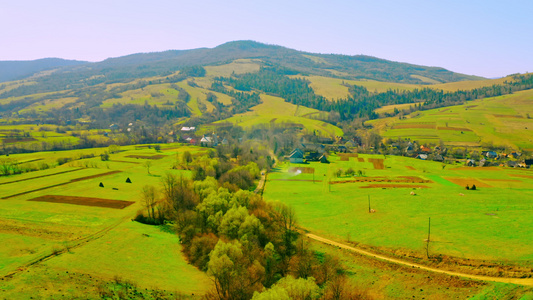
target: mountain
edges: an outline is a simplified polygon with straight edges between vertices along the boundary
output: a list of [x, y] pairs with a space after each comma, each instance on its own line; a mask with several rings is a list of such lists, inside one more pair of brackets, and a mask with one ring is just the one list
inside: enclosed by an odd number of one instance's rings
[[134, 54], [116, 58], [111, 58], [100, 62], [88, 64], [83, 62], [49, 59], [27, 62], [0, 62], [0, 66], [4, 65], [18, 72], [2, 70], [2, 74], [11, 74], [0, 77], [0, 81], [27, 77], [39, 71], [56, 67], [63, 67], [53, 74], [55, 85], [62, 86], [71, 85], [82, 80], [96, 76], [104, 75], [107, 81], [122, 81], [137, 78], [157, 76], [167, 76], [185, 67], [197, 65], [208, 65], [221, 64], [237, 59], [257, 58], [266, 63], [278, 65], [308, 74], [326, 76], [347, 79], [365, 79], [390, 82], [424, 84], [429, 83], [440, 83], [482, 79], [481, 77], [471, 76], [452, 72], [442, 68], [434, 67], [429, 67], [391, 61], [363, 55], [352, 56], [332, 54], [318, 54], [299, 51], [275, 45], [269, 45], [252, 41], [232, 41], [213, 48], [201, 48], [189, 50], [172, 50], [161, 52]]
[[10, 81], [15, 80], [26, 78], [43, 71], [50, 70], [67, 66], [71, 66], [85, 64], [88, 62], [81, 61], [60, 59], [61, 58], [45, 58], [43, 59], [34, 60], [28, 61], [0, 61], [0, 82]]
[[113, 77], [122, 77], [126, 69], [133, 76], [147, 75], [151, 76], [174, 72], [184, 67], [195, 65], [209, 65], [227, 62], [237, 59], [247, 59], [251, 58], [260, 59], [267, 63], [279, 65], [305, 73], [349, 79], [366, 79], [382, 81], [405, 83], [440, 83], [482, 79], [482, 77], [471, 76], [452, 72], [442, 68], [421, 66], [405, 63], [401, 63], [363, 55], [350, 56], [333, 54], [318, 54], [299, 51], [275, 45], [270, 45], [252, 41], [232, 41], [213, 48], [202, 48], [190, 50], [174, 50], [162, 52], [134, 54], [122, 57], [108, 59], [92, 66], [93, 70], [103, 70]]

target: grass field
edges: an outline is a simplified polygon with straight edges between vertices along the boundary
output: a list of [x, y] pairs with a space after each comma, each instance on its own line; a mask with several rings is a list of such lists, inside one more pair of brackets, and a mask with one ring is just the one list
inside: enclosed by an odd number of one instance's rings
[[411, 84], [392, 83], [369, 80], [361, 81], [340, 79], [336, 78], [319, 76], [307, 76], [295, 75], [289, 77], [296, 78], [303, 78], [311, 82], [310, 86], [314, 90], [316, 94], [320, 95], [330, 100], [345, 99], [349, 96], [349, 89], [346, 85], [356, 85], [363, 86], [368, 89], [368, 91], [372, 93], [376, 92], [378, 93], [385, 92], [389, 90], [399, 90], [401, 91], [410, 90], [421, 87], [417, 85]]
[[[58, 167], [0, 178], [0, 216], [0, 239], [6, 245], [0, 248], [0, 276], [23, 270], [31, 263], [55, 253], [63, 253], [37, 265], [47, 274], [62, 274], [70, 272], [92, 277], [94, 282], [99, 280], [105, 282], [117, 277], [140, 284], [142, 288], [156, 288], [187, 293], [203, 294], [211, 286], [206, 274], [187, 264], [181, 255], [178, 237], [159, 227], [143, 225], [131, 220], [142, 206], [139, 192], [146, 183], [159, 187], [160, 179], [166, 172], [186, 174], [190, 171], [171, 170], [178, 154], [189, 150], [192, 154], [206, 151], [202, 148], [168, 144], [158, 152], [148, 147], [123, 146], [120, 152], [110, 155], [110, 161], [102, 162], [99, 157], [72, 161]], [[4, 280], [0, 285], [0, 295], [23, 295], [32, 293], [31, 285], [26, 284], [27, 289], [23, 291], [17, 284], [22, 279], [32, 282], [32, 278], [48, 287], [61, 286], [75, 295], [86, 288], [96, 293], [96, 288], [73, 280], [71, 284], [57, 281], [56, 276], [42, 278], [42, 272], [31, 273], [22, 277], [17, 274]], [[50, 161], [59, 155], [63, 157], [75, 157], [90, 151], [99, 152], [105, 149], [87, 149], [54, 153], [46, 152], [11, 156], [18, 160], [27, 159], [31, 160]], [[28, 201], [40, 196], [47, 200], [48, 194], [60, 199], [75, 199], [76, 204], [54, 202]], [[104, 206], [96, 206], [85, 197], [103, 199]], [[150, 159], [151, 165], [148, 173], [144, 157], [150, 157], [158, 154], [158, 159]], [[132, 206], [118, 205], [110, 200], [133, 201]], [[42, 296], [50, 297], [52, 292], [57, 293], [57, 288], [51, 288], [48, 292], [41, 290]], [[126, 183], [128, 177], [133, 183]]]
[[[379, 129], [382, 136], [389, 138], [410, 138], [425, 143], [438, 143], [440, 139], [446, 144], [458, 146], [478, 146], [485, 142], [517, 149], [533, 149], [533, 120], [528, 118], [528, 114], [533, 114], [533, 110], [530, 104], [530, 100], [533, 95], [533, 90], [527, 90], [508, 95], [471, 101], [463, 105], [416, 112], [412, 113], [406, 119], [390, 118], [374, 120], [367, 123]], [[421, 128], [420, 124], [426, 124], [431, 123], [436, 125], [432, 128]]]
[[306, 129], [310, 133], [316, 130], [320, 135], [331, 137], [344, 135], [342, 130], [334, 125], [318, 120], [308, 118], [309, 116], [321, 113], [317, 110], [292, 104], [284, 101], [282, 98], [261, 94], [262, 103], [251, 108], [251, 111], [236, 115], [232, 117], [215, 123], [221, 123], [230, 122], [245, 128], [249, 128], [255, 125], [264, 124], [276, 124], [290, 126], [295, 126]]
[[[533, 256], [530, 250], [533, 244], [529, 229], [532, 224], [531, 213], [533, 209], [533, 179], [514, 175], [528, 175], [529, 171], [500, 168], [489, 169], [477, 168], [464, 168], [447, 165], [444, 169], [441, 163], [423, 161], [401, 157], [388, 157], [384, 161], [385, 169], [375, 169], [369, 158], [383, 158], [383, 156], [360, 155], [347, 161], [341, 161], [335, 156], [331, 157], [332, 165], [313, 163], [304, 166], [315, 168], [314, 179], [321, 181], [313, 183], [313, 175], [304, 173], [297, 175], [288, 172], [289, 164], [283, 165], [269, 176], [264, 195], [267, 199], [278, 200], [293, 206], [303, 227], [317, 233], [342, 239], [349, 239], [368, 245], [401, 251], [405, 250], [423, 253], [430, 216], [432, 225], [432, 253], [464, 258], [472, 258], [516, 262], [520, 264], [531, 264]], [[375, 182], [358, 182], [327, 184], [328, 178], [335, 182], [343, 182], [354, 178], [333, 178], [331, 174], [338, 168], [350, 168], [362, 171], [367, 179]], [[491, 186], [474, 191], [466, 191], [463, 184], [457, 184], [447, 178], [466, 184], [473, 179]], [[404, 175], [432, 181], [429, 183], [397, 183]], [[373, 214], [368, 213], [368, 200], [377, 212]], [[427, 188], [401, 188], [408, 184]], [[409, 195], [414, 189], [416, 196]], [[296, 179], [305, 181], [290, 181]]]

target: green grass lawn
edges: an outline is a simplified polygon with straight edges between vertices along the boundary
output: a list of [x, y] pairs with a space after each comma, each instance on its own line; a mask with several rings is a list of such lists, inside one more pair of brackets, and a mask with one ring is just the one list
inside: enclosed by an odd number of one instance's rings
[[[347, 162], [338, 160], [335, 156], [330, 157], [333, 163], [328, 165], [313, 163], [304, 166], [315, 168], [315, 179], [324, 181], [315, 183], [303, 181], [280, 181], [275, 179], [296, 179], [313, 180], [312, 174], [291, 175], [287, 172], [288, 164], [269, 175], [264, 195], [267, 199], [278, 200], [293, 206], [302, 226], [318, 234], [351, 240], [374, 246], [423, 252], [427, 237], [428, 218], [431, 217], [432, 229], [432, 252], [460, 257], [524, 262], [533, 259], [533, 255], [530, 250], [533, 244], [530, 228], [533, 222], [530, 217], [533, 210], [533, 179], [512, 176], [508, 174], [529, 174], [528, 171], [509, 169], [486, 170], [482, 168], [462, 169], [447, 165], [444, 170], [441, 163], [417, 160], [409, 158], [387, 156], [384, 170], [377, 170], [367, 161], [369, 157], [384, 157], [378, 156], [359, 155], [366, 160], [361, 164], [356, 157]], [[391, 179], [400, 176], [416, 176], [434, 182], [420, 184], [429, 188], [415, 189], [416, 196], [409, 195], [413, 188], [361, 188], [369, 183], [327, 184], [327, 180], [336, 169], [349, 167], [362, 171], [367, 177], [384, 176]], [[476, 179], [490, 186], [467, 192], [463, 186], [450, 182], [444, 178]], [[377, 213], [368, 214], [368, 199]], [[332, 177], [333, 182], [350, 179]], [[410, 165], [414, 170], [405, 167]]]

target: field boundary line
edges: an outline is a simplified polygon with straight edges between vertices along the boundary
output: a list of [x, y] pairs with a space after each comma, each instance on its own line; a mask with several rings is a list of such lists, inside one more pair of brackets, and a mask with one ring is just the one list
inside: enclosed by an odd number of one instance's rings
[[40, 188], [15, 194], [7, 196], [5, 196], [1, 198], [0, 199], [6, 199], [31, 193], [48, 189], [52, 188], [69, 184], [75, 182], [82, 181], [95, 178], [101, 177], [118, 173], [120, 173], [123, 171], [115, 170], [117, 171], [112, 171], [104, 173], [93, 175], [72, 179], [67, 182], [65, 182], [53, 185]]
[[50, 174], [37, 176], [28, 178], [11, 181], [5, 182], [0, 183], [0, 185], [2, 185], [20, 182], [30, 180], [47, 177], [55, 175], [63, 174], [81, 170], [85, 168], [77, 168], [79, 169], [68, 170]]
[[325, 238], [311, 233], [306, 233], [307, 237], [320, 242], [326, 244], [344, 249], [353, 252], [380, 260], [405, 266], [421, 269], [426, 271], [471, 279], [485, 281], [489, 281], [505, 283], [509, 283], [527, 286], [533, 286], [533, 278], [520, 278], [498, 277], [480, 275], [476, 275], [459, 272], [445, 270], [403, 260], [386, 256], [351, 246]]

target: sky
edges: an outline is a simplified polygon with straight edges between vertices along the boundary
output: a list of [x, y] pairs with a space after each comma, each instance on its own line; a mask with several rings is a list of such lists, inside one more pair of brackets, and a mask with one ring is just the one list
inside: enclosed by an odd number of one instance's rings
[[207, 0], [186, 1], [176, 0], [93, 0], [89, 1], [63, 0], [3, 0], [0, 7], [0, 60], [29, 60], [49, 57], [93, 61], [136, 53], [213, 47], [233, 40], [252, 40], [309, 52], [354, 55], [363, 54], [390, 60], [428, 66], [439, 66], [455, 72], [493, 78], [515, 73], [533, 72], [533, 18], [533, 1], [527, 0], [494, 1], [490, 0], [439, 0], [365, 1], [271, 0], [267, 1]]

